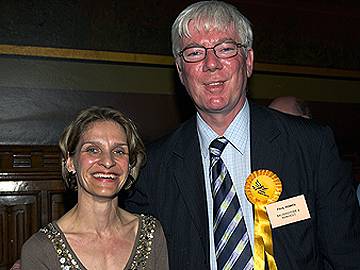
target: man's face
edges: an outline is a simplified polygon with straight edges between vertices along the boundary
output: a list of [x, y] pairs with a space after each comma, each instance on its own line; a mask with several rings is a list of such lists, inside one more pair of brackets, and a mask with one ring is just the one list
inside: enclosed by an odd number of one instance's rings
[[[203, 117], [211, 114], [236, 115], [241, 109], [245, 101], [247, 78], [251, 76], [253, 65], [253, 53], [252, 49], [248, 49], [248, 55], [246, 58], [241, 48], [237, 55], [231, 58], [225, 59], [220, 59], [215, 55], [213, 50], [207, 50], [207, 57], [202, 61], [195, 63], [187, 63], [179, 56], [176, 62], [180, 78], [194, 102], [199, 112]], [[225, 32], [214, 29], [209, 31], [203, 30], [196, 30], [191, 22], [189, 26], [191, 37], [182, 39], [181, 43], [182, 49], [191, 46], [199, 45], [207, 48], [212, 47], [224, 41], [234, 41], [238, 43], [240, 39], [233, 27], [229, 27]]]

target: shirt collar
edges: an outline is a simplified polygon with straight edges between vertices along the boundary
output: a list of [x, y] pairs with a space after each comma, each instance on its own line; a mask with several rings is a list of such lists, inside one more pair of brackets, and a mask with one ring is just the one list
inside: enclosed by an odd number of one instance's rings
[[[226, 130], [224, 136], [241, 154], [245, 154], [245, 149], [249, 134], [249, 105], [247, 99], [246, 99], [243, 107], [240, 112], [239, 112]], [[208, 158], [209, 152], [209, 146], [211, 142], [219, 136], [212, 129], [202, 118], [198, 112], [197, 115], [197, 131], [199, 136], [201, 153], [204, 158]]]

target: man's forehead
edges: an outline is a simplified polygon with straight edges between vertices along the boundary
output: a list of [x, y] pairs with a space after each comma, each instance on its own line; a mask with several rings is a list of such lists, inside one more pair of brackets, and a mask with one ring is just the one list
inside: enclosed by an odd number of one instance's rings
[[188, 33], [184, 33], [187, 34], [197, 33], [208, 32], [235, 32], [235, 27], [234, 23], [228, 23], [207, 19], [193, 19], [188, 22]]
[[197, 21], [191, 20], [188, 25], [188, 31], [181, 40], [181, 44], [185, 45], [193, 43], [203, 43], [201, 42], [210, 43], [215, 43], [224, 41], [228, 40], [232, 40], [236, 41], [239, 39], [238, 34], [235, 30], [234, 25], [228, 25], [223, 27], [219, 27], [218, 25], [207, 24], [205, 23], [201, 24], [201, 21]]

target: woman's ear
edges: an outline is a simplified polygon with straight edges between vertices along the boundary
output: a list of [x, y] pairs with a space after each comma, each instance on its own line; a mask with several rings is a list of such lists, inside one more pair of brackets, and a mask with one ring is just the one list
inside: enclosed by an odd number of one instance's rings
[[142, 166], [144, 162], [144, 155], [142, 154], [138, 154], [137, 157], [137, 161], [135, 166], [131, 167], [130, 166], [130, 170], [129, 174], [136, 180], [139, 174], [140, 170], [140, 169]]
[[128, 176], [124, 185], [124, 189], [127, 190], [134, 184], [139, 174], [140, 170], [144, 163], [144, 158], [145, 158], [144, 154], [140, 153], [137, 156], [137, 161], [135, 166], [131, 167], [129, 163], [129, 172]]
[[66, 160], [66, 167], [69, 173], [70, 172], [74, 172], [75, 174], [76, 170], [76, 169], [72, 158], [68, 156]]

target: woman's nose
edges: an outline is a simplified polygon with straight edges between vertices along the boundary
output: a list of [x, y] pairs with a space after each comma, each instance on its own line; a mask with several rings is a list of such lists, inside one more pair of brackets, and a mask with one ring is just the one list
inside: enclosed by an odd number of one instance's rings
[[102, 165], [106, 168], [110, 168], [115, 165], [114, 155], [113, 157], [112, 153], [103, 152], [100, 160], [101, 164]]

